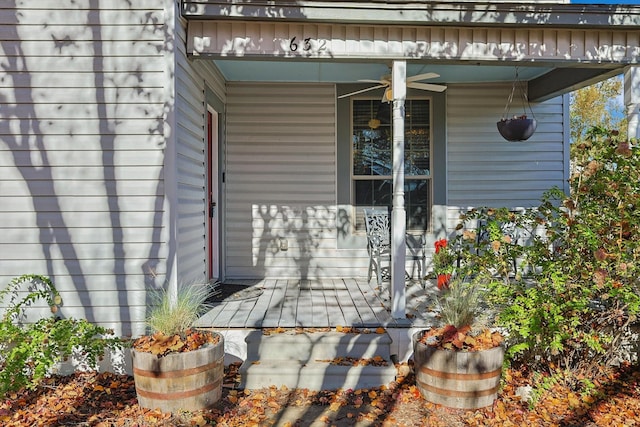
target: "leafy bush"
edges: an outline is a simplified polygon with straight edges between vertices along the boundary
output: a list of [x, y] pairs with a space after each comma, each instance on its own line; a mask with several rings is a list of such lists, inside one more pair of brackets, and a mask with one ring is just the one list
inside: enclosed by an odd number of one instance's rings
[[459, 274], [473, 277], [479, 275], [483, 275], [501, 279], [506, 282], [522, 280], [523, 274], [529, 274], [537, 261], [529, 259], [532, 255], [526, 247], [533, 243], [538, 237], [539, 226], [542, 221], [535, 209], [525, 210], [520, 213], [503, 208], [486, 208], [472, 209], [461, 216], [461, 221], [458, 226], [458, 230], [462, 230], [458, 235], [454, 244], [459, 261]]
[[[462, 221], [467, 230], [461, 233], [457, 241], [462, 263], [472, 272], [491, 272], [496, 279], [491, 284], [490, 299], [502, 307], [497, 322], [509, 331], [508, 356], [515, 361], [524, 362], [535, 369], [592, 370], [603, 364], [608, 365], [629, 357], [623, 345], [640, 310], [640, 290], [638, 284], [640, 245], [640, 148], [628, 142], [618, 140], [616, 133], [594, 127], [585, 141], [577, 145], [573, 159], [575, 172], [570, 179], [570, 196], [557, 189], [548, 190], [537, 208], [518, 214], [504, 210], [478, 209], [463, 216]], [[524, 238], [514, 243], [499, 225], [509, 223], [523, 231]], [[488, 239], [480, 239], [468, 229], [470, 220], [479, 221], [487, 227], [480, 230]], [[545, 230], [544, 234], [537, 233], [540, 225]]]
[[[0, 292], [0, 303], [8, 303], [0, 322], [0, 347], [2, 351], [0, 358], [0, 396], [23, 387], [34, 388], [44, 378], [49, 375], [56, 364], [80, 353], [86, 366], [95, 368], [107, 349], [115, 350], [123, 348], [123, 341], [113, 336], [113, 331], [97, 326], [83, 319], [59, 318], [59, 308], [62, 303], [60, 295], [50, 279], [40, 275], [24, 275], [13, 279], [5, 289]], [[38, 320], [33, 323], [25, 322], [26, 310], [40, 300], [44, 301], [50, 308], [52, 315]], [[28, 283], [27, 295], [19, 299], [22, 286]]]

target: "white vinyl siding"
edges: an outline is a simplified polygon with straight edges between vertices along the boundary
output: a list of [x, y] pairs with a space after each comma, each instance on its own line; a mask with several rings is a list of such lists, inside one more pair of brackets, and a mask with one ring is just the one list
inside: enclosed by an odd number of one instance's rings
[[195, 72], [191, 62], [187, 60], [184, 45], [185, 30], [179, 25], [177, 32], [179, 51], [177, 55], [176, 68], [176, 166], [177, 192], [176, 197], [177, 227], [177, 276], [179, 282], [190, 283], [207, 279], [206, 262], [206, 209], [205, 205], [206, 171], [205, 145], [206, 127], [204, 79]]
[[188, 284], [208, 280], [207, 263], [207, 231], [206, 226], [208, 212], [205, 199], [207, 186], [206, 151], [206, 119], [205, 82], [220, 98], [224, 100], [224, 80], [209, 61], [192, 61], [187, 58], [185, 49], [186, 21], [176, 28], [177, 45], [176, 60], [176, 152], [177, 210], [177, 272], [176, 276], [179, 284]]
[[[352, 261], [340, 256], [336, 250], [336, 190], [335, 91], [333, 85], [313, 84], [266, 84], [234, 83], [227, 86], [226, 201], [226, 271], [228, 277], [278, 277], [309, 278], [338, 276], [343, 272], [351, 273]], [[280, 250], [281, 239], [287, 240], [288, 250]]]
[[[554, 186], [564, 188], [567, 177], [568, 148], [562, 143], [567, 131], [563, 97], [559, 97], [531, 106], [537, 122], [537, 130], [529, 140], [521, 142], [507, 142], [498, 133], [496, 123], [502, 116], [511, 89], [510, 85], [450, 85], [447, 91], [447, 141], [447, 179], [449, 214], [451, 221], [457, 219], [459, 209], [482, 206], [507, 207], [530, 207], [538, 204], [543, 193]], [[523, 110], [522, 103], [514, 99], [510, 113], [520, 115]], [[526, 114], [531, 115], [527, 107]]]
[[0, 95], [3, 100], [0, 110], [0, 210], [0, 287], [21, 274], [36, 273], [51, 277], [62, 294], [64, 304], [61, 310], [62, 316], [85, 318], [113, 328], [118, 334], [127, 335], [142, 331], [146, 302], [146, 287], [164, 283], [167, 226], [162, 220], [165, 188], [163, 177], [165, 137], [165, 84], [171, 77], [165, 56], [166, 16], [167, 1], [141, 0], [132, 3], [124, 0], [98, 1], [23, 0], [13, 7], [4, 3], [0, 8]]

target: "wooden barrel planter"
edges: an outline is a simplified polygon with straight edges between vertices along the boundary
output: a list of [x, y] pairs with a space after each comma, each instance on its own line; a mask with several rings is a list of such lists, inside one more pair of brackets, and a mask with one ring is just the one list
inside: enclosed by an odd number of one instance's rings
[[134, 379], [139, 405], [144, 408], [159, 409], [164, 412], [195, 411], [209, 408], [221, 398], [224, 373], [224, 344], [221, 336], [220, 341], [214, 345], [209, 344], [197, 350], [180, 353], [173, 353], [159, 358], [153, 354], [132, 350], [133, 369]]
[[466, 409], [476, 409], [492, 405], [497, 396], [499, 387], [504, 356], [504, 348], [500, 346], [486, 350], [474, 352], [444, 350], [418, 342], [424, 331], [419, 331], [413, 335], [414, 365], [417, 386], [425, 400], [451, 408]]

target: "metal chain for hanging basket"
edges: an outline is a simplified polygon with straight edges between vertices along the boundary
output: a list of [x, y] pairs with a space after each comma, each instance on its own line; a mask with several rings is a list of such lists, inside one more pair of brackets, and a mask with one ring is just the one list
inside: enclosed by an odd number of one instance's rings
[[[516, 73], [511, 92], [507, 101], [501, 120], [497, 122], [498, 132], [508, 141], [524, 141], [530, 138], [535, 131], [537, 124], [534, 113], [529, 104], [528, 98], [522, 82], [518, 76], [518, 71], [516, 67]], [[515, 93], [516, 87], [520, 88], [520, 95], [522, 100], [523, 110], [523, 114], [519, 116], [515, 115], [511, 118], [509, 118], [511, 104]], [[531, 118], [527, 117], [526, 110], [527, 106], [531, 114]]]

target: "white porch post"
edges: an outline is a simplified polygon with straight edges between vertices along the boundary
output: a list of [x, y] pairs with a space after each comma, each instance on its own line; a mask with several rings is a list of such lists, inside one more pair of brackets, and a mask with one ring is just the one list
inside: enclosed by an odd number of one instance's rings
[[635, 65], [627, 68], [624, 74], [624, 100], [628, 122], [628, 138], [640, 138], [640, 66]]
[[406, 91], [406, 61], [394, 61], [392, 69], [393, 125], [393, 164], [392, 168], [393, 180], [391, 236], [391, 289], [392, 317], [398, 319], [406, 318], [405, 273], [406, 244], [405, 240], [406, 228], [406, 214], [404, 204], [404, 118]]

